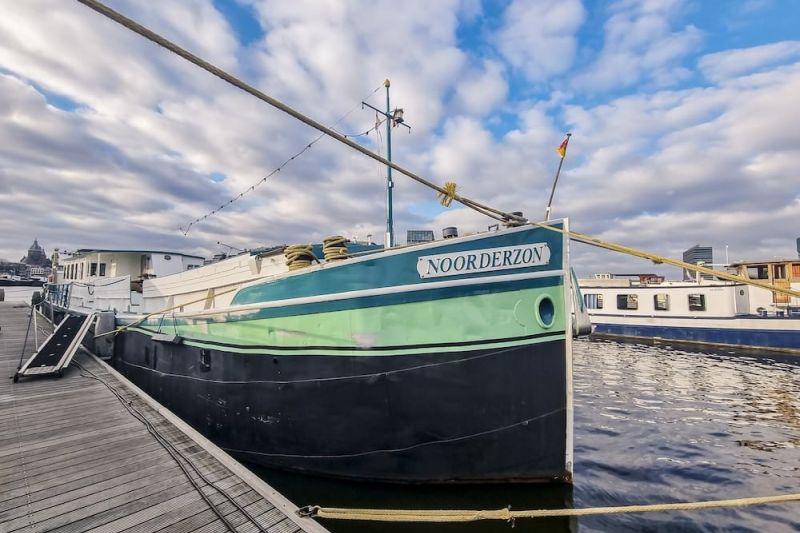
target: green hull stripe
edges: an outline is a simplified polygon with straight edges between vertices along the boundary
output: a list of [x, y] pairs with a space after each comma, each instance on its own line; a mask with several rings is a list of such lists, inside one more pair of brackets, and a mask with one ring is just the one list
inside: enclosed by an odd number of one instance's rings
[[[460, 285], [431, 289], [354, 297], [310, 303], [295, 304], [291, 303], [284, 305], [253, 310], [239, 313], [235, 312], [184, 317], [180, 316], [174, 319], [178, 325], [192, 325], [209, 322], [218, 322], [222, 316], [227, 321], [248, 321], [259, 319], [288, 317], [304, 314], [317, 314], [420, 302], [427, 302], [432, 305], [439, 305], [442, 300], [477, 295], [537, 288], [543, 288], [563, 285], [563, 277], [559, 273], [546, 277], [496, 283], [485, 283], [473, 285]], [[171, 326], [173, 318], [167, 315], [163, 318], [159, 315], [144, 322], [145, 326], [156, 327], [167, 324]], [[326, 296], [335, 296], [339, 293], [333, 293]]]
[[[485, 346], [511, 346], [535, 342], [540, 335], [546, 341], [565, 334], [567, 310], [564, 304], [562, 285], [532, 289], [515, 290], [439, 300], [281, 317], [248, 320], [208, 322], [174, 325], [167, 316], [159, 331], [184, 336], [185, 342], [216, 348], [225, 344], [224, 350], [264, 351], [268, 350], [336, 355], [350, 354], [357, 355], [440, 352], [474, 349]], [[536, 317], [536, 302], [545, 294], [554, 302], [555, 315], [551, 327], [543, 327]], [[140, 332], [150, 335], [155, 328], [147, 330], [139, 328]]]

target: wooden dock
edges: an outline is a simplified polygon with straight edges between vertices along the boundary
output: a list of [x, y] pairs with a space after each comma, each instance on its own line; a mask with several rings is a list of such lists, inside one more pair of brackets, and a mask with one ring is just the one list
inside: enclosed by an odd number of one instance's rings
[[[22, 378], [17, 384], [12, 381], [21, 354], [30, 308], [22, 303], [0, 302], [0, 507], [0, 532], [117, 532], [142, 533], [159, 531], [180, 533], [255, 532], [325, 532], [324, 528], [311, 519], [299, 517], [293, 504], [98, 359], [81, 351], [61, 378]], [[25, 354], [34, 352], [32, 331]], [[40, 320], [38, 326], [51, 329], [50, 324]], [[47, 335], [39, 332], [40, 343]]]

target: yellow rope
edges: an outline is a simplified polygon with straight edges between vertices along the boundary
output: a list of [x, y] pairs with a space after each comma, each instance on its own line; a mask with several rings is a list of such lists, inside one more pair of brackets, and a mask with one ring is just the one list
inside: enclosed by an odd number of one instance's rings
[[445, 207], [450, 207], [452, 202], [456, 197], [456, 191], [457, 187], [456, 183], [452, 182], [446, 182], [443, 187], [441, 192], [438, 193], [438, 199], [441, 205]]
[[800, 501], [800, 493], [782, 495], [693, 502], [603, 507], [576, 509], [546, 509], [514, 511], [506, 508], [495, 510], [423, 510], [334, 508], [310, 506], [300, 510], [301, 514], [314, 517], [343, 520], [353, 520], [395, 522], [466, 522], [482, 520], [509, 520], [522, 518], [567, 517], [606, 514], [676, 511], [686, 511], [727, 507], [736, 507]]
[[323, 253], [326, 261], [335, 261], [345, 259], [347, 259], [349, 256], [346, 244], [350, 241], [344, 237], [336, 235], [323, 239]]
[[286, 263], [290, 271], [296, 270], [310, 266], [316, 258], [312, 250], [312, 245], [308, 244], [288, 245], [284, 250], [284, 254], [286, 259]]
[[582, 233], [570, 231], [543, 223], [529, 222], [527, 224], [563, 234], [574, 240], [598, 247], [649, 260], [657, 264], [667, 264], [693, 271], [714, 276], [721, 279], [750, 285], [787, 295], [800, 298], [800, 291], [776, 286], [771, 284], [755, 280], [689, 263], [615, 243], [607, 241]]

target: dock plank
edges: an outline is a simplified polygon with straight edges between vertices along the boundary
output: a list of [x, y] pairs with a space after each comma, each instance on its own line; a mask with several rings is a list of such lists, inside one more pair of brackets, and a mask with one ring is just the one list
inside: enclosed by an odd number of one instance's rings
[[[83, 352], [76, 355], [77, 366], [66, 368], [62, 378], [23, 378], [16, 384], [11, 379], [18, 365], [30, 308], [23, 305], [0, 301], [0, 499], [0, 533], [56, 531], [66, 533], [93, 531], [100, 533], [128, 533], [218, 531], [229, 531], [213, 509], [225, 516], [238, 533], [257, 532], [259, 526], [268, 532], [325, 531], [317, 522], [295, 515], [296, 507], [236, 462], [99, 360]], [[52, 326], [42, 320], [39, 341], [43, 342]], [[168, 445], [162, 444], [138, 417], [143, 417]], [[26, 353], [36, 350], [29, 337]], [[90, 372], [107, 384], [91, 379], [85, 372]]]

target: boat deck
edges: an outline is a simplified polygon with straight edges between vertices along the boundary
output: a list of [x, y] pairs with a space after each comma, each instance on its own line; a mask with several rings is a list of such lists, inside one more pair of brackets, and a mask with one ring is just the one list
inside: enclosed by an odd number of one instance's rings
[[[12, 379], [19, 360], [30, 308], [22, 303], [0, 302], [0, 531], [119, 532], [225, 532], [325, 532], [324, 528], [312, 520], [299, 517], [293, 504], [95, 357], [80, 351], [61, 378], [25, 378], [14, 384]], [[40, 320], [40, 340], [52, 331], [50, 324]], [[34, 351], [31, 332], [26, 355]]]

